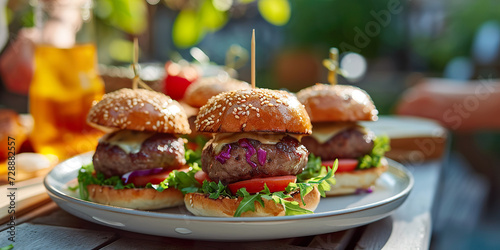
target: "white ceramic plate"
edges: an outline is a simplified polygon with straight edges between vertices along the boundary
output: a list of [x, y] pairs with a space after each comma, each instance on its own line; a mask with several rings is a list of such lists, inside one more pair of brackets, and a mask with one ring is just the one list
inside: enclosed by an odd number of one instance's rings
[[192, 215], [182, 206], [168, 209], [152, 211], [142, 211], [98, 204], [79, 199], [77, 194], [68, 190], [67, 185], [75, 179], [80, 167], [91, 162], [91, 154], [87, 153], [70, 159], [56, 166], [45, 178], [44, 183], [51, 198], [63, 209], [76, 216], [89, 221], [116, 228], [140, 233], [163, 236], [189, 239], [234, 241], [251, 240], [262, 240], [315, 235], [344, 230], [370, 223], [388, 216], [404, 202], [413, 186], [413, 177], [407, 169], [395, 161], [389, 160], [389, 170], [378, 179], [373, 193], [338, 197], [323, 198], [314, 214], [278, 217], [233, 218], [198, 217]]

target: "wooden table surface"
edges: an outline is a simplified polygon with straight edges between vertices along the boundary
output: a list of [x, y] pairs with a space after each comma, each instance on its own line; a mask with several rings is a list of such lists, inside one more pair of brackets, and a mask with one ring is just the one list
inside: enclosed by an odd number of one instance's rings
[[[406, 164], [415, 177], [415, 185], [406, 201], [391, 216], [364, 226], [343, 231], [312, 236], [252, 242], [221, 242], [197, 241], [147, 235], [125, 231], [104, 226], [83, 220], [72, 215], [59, 208], [56, 204], [46, 197], [38, 202], [31, 211], [20, 215], [16, 218], [15, 239], [15, 249], [153, 249], [212, 248], [216, 249], [242, 247], [246, 249], [253, 248], [272, 248], [311, 249], [316, 248], [329, 249], [425, 249], [429, 247], [432, 225], [432, 210], [434, 198], [438, 187], [439, 176], [441, 169], [441, 160], [434, 160], [416, 164]], [[9, 245], [9, 227], [4, 221], [0, 229], [0, 247]]]

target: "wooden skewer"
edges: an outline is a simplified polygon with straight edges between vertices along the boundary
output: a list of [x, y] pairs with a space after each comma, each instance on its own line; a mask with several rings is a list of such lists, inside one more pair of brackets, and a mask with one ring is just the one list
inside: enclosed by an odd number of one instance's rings
[[337, 71], [339, 66], [338, 59], [338, 53], [339, 53], [337, 48], [331, 48], [329, 53], [330, 61], [331, 65], [329, 71], [328, 80], [331, 85], [333, 85], [337, 84]]
[[255, 78], [255, 29], [253, 29], [252, 32], [251, 49], [251, 82], [252, 88], [256, 89]]
[[144, 88], [145, 89], [153, 91], [154, 90], [150, 87], [139, 78], [138, 64], [139, 50], [138, 39], [136, 36], [134, 39], [134, 47], [133, 60], [132, 67], [134, 75], [134, 77], [132, 83], [132, 89], [136, 89], [140, 86]]

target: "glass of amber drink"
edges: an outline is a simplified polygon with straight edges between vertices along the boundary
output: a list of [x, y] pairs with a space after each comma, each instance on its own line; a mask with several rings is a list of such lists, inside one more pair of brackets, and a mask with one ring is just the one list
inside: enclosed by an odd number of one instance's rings
[[55, 155], [62, 160], [77, 154], [94, 150], [100, 137], [104, 134], [98, 130], [87, 125], [86, 116], [93, 102], [99, 100], [104, 93], [104, 84], [97, 71], [97, 54], [93, 36], [92, 11], [92, 0], [38, 0], [35, 14], [37, 28], [40, 32], [41, 36], [35, 50], [34, 60], [35, 64], [35, 70], [29, 93], [29, 106], [30, 112], [34, 119], [34, 129], [30, 138], [34, 148], [38, 153]]

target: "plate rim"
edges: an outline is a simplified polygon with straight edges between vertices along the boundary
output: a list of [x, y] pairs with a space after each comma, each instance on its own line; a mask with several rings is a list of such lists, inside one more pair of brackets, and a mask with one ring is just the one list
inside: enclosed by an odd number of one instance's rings
[[[413, 188], [415, 182], [412, 173], [402, 164], [391, 159], [387, 158], [389, 167], [388, 171], [395, 169], [402, 172], [408, 180], [408, 185], [398, 193], [388, 198], [360, 206], [329, 211], [325, 212], [309, 214], [289, 216], [261, 217], [205, 217], [186, 214], [174, 214], [163, 212], [133, 209], [106, 205], [84, 200], [67, 195], [49, 183], [49, 179], [53, 178], [52, 174], [57, 168], [67, 164], [67, 162], [80, 157], [90, 157], [93, 152], [89, 152], [75, 156], [64, 161], [55, 166], [45, 177], [43, 183], [50, 196], [54, 196], [64, 201], [73, 203], [94, 209], [102, 210], [108, 212], [115, 212], [128, 215], [143, 216], [157, 218], [180, 220], [187, 220], [203, 222], [222, 222], [229, 223], [233, 222], [238, 223], [244, 222], [249, 223], [278, 222], [296, 220], [304, 220], [343, 215], [360, 212], [389, 204], [402, 198], [406, 198]], [[331, 198], [336, 197], [323, 197], [320, 199]]]

